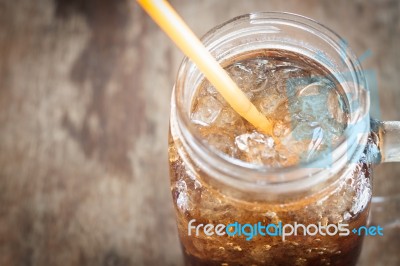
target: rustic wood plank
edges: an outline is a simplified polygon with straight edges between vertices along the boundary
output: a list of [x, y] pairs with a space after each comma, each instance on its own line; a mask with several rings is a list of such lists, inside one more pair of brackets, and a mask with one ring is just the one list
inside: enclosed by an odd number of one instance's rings
[[[77, 0], [2, 1], [0, 8], [0, 265], [181, 265], [180, 249], [177, 237], [169, 188], [166, 152], [169, 99], [174, 80], [182, 55], [165, 36], [133, 1]], [[400, 83], [400, 35], [399, 2], [394, 0], [357, 2], [339, 1], [230, 1], [172, 1], [172, 3], [198, 35], [202, 35], [213, 26], [234, 16], [256, 10], [284, 10], [312, 17], [331, 27], [347, 39], [359, 56], [369, 48], [373, 56], [365, 60], [365, 66], [377, 71], [380, 101], [383, 119], [400, 120], [400, 91], [398, 87]], [[367, 242], [362, 259], [362, 265], [400, 265], [400, 258], [394, 251], [400, 245], [398, 232], [378, 242]], [[400, 165], [391, 164], [378, 167], [376, 190], [379, 194], [399, 193]], [[388, 182], [378, 181], [383, 176]]]

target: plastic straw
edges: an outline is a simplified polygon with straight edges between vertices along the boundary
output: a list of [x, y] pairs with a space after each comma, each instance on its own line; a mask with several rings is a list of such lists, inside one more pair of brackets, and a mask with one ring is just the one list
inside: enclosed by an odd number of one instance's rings
[[188, 57], [193, 61], [209, 81], [218, 91], [234, 110], [254, 126], [267, 134], [272, 135], [272, 122], [259, 112], [255, 106], [250, 101], [244, 93], [238, 87], [216, 60], [209, 52], [167, 1], [161, 0], [138, 0], [138, 2], [143, 8], [161, 28], [175, 43], [183, 52]]

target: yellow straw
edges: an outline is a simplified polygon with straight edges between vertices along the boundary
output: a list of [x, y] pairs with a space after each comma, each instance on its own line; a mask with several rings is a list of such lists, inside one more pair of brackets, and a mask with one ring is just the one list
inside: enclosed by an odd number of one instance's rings
[[234, 110], [254, 126], [267, 134], [272, 135], [272, 122], [259, 112], [257, 109], [229, 76], [226, 72], [209, 52], [167, 1], [163, 0], [136, 0], [162, 29], [175, 43], [184, 53], [188, 57], [195, 63], [200, 70], [210, 82], [218, 91]]

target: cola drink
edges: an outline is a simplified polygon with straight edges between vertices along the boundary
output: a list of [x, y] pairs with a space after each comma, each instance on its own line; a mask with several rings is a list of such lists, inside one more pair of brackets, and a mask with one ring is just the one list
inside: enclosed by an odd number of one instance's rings
[[[283, 196], [274, 200], [253, 199], [250, 192], [239, 197], [227, 193], [211, 181], [216, 178], [203, 171], [201, 164], [197, 163], [192, 153], [183, 147], [181, 139], [174, 133], [175, 129], [171, 126], [169, 142], [169, 154], [171, 189], [176, 212], [179, 235], [183, 247], [186, 265], [325, 265], [348, 266], [355, 265], [362, 245], [362, 236], [350, 231], [366, 224], [371, 194], [370, 165], [363, 159], [353, 164], [351, 171], [335, 173], [337, 181], [323, 188], [295, 198]], [[224, 64], [225, 69], [261, 113], [273, 121], [273, 135], [268, 135], [258, 130], [237, 114], [207, 80], [202, 81], [194, 94], [190, 110], [190, 120], [196, 136], [213, 153], [231, 163], [237, 163], [246, 167], [261, 167], [275, 169], [300, 168], [330, 153], [339, 142], [348, 125], [349, 106], [340, 83], [318, 62], [306, 56], [284, 50], [274, 49], [263, 49], [237, 55]], [[198, 235], [188, 224], [193, 221], [193, 226], [211, 224], [255, 224], [272, 225], [300, 223], [306, 226], [312, 224], [325, 226], [345, 224], [349, 230], [347, 235], [330, 235], [318, 233], [314, 235], [292, 235], [283, 240], [281, 236], [256, 235], [250, 240], [238, 235], [209, 235], [200, 229]]]

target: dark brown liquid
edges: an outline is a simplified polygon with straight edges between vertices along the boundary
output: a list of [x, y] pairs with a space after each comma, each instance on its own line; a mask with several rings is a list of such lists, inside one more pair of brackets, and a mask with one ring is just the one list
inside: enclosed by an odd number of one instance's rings
[[[269, 261], [266, 265], [286, 266], [291, 265], [300, 265], [317, 266], [326, 265], [347, 266], [356, 265], [361, 249], [362, 245], [361, 244], [350, 248], [346, 254], [342, 255], [333, 255], [329, 258], [317, 258], [311, 259], [306, 262], [302, 264], [297, 264], [297, 255], [295, 254], [291, 256], [283, 252], [281, 256], [276, 255], [272, 265]], [[252, 264], [246, 264], [249, 262], [237, 263], [228, 263], [225, 261], [219, 261], [203, 260], [186, 253], [184, 253], [184, 261], [186, 266], [223, 266], [227, 265], [240, 266], [246, 266]], [[330, 264], [327, 264], [321, 260], [330, 261]], [[242, 255], [246, 257], [246, 254]], [[253, 265], [259, 265], [258, 263]]]
[[[350, 266], [355, 265], [361, 249], [362, 237], [351, 233], [347, 236], [323, 236], [318, 234], [313, 236], [290, 236], [284, 241], [278, 236], [257, 236], [247, 242], [244, 236], [207, 236], [201, 231], [199, 236], [188, 235], [188, 223], [193, 219], [197, 220], [195, 224], [229, 224], [233, 222], [255, 224], [259, 222], [266, 224], [292, 224], [296, 222], [306, 225], [313, 224], [333, 224], [346, 223], [350, 231], [366, 224], [370, 195], [370, 166], [362, 162], [355, 164], [354, 170], [346, 176], [341, 178], [335, 185], [324, 190], [312, 193], [308, 197], [290, 202], [274, 203], [243, 198], [237, 199], [221, 193], [217, 188], [208, 184], [205, 174], [199, 171], [194, 173], [195, 166], [188, 167], [189, 162], [184, 163], [180, 153], [190, 158], [190, 154], [186, 154], [179, 142], [174, 139], [171, 134], [169, 144], [171, 188], [176, 210], [178, 229], [185, 257], [185, 264], [189, 266], [206, 265], [236, 266], [241, 265], [311, 265]], [[256, 104], [276, 90], [284, 91], [290, 78], [303, 83], [298, 86], [307, 86], [304, 82], [313, 82], [318, 76], [330, 80], [334, 87], [339, 101], [343, 101], [343, 109], [338, 113], [329, 113], [319, 122], [319, 116], [309, 118], [305, 123], [320, 123], [325, 135], [329, 134], [330, 140], [335, 140], [335, 134], [341, 135], [346, 125], [346, 110], [344, 98], [340, 98], [341, 88], [322, 66], [308, 58], [280, 50], [263, 50], [249, 54], [241, 55], [225, 66], [228, 70], [238, 63], [247, 64], [265, 60], [271, 63], [267, 77], [277, 71], [288, 70], [281, 73], [283, 82], [270, 76], [271, 84], [265, 81], [251, 81], [249, 97]], [[214, 118], [212, 113], [205, 113], [205, 117], [195, 116], [197, 128], [204, 139], [217, 150], [235, 158], [252, 163], [270, 165], [274, 167], [285, 167], [299, 162], [283, 159], [286, 151], [264, 158], [264, 153], [251, 153], [252, 148], [260, 149], [260, 146], [249, 146], [250, 152], [244, 152], [235, 141], [241, 135], [256, 132], [254, 128], [245, 121], [230, 117], [232, 123], [215, 124], [220, 122], [220, 117]], [[200, 87], [193, 105], [193, 113], [198, 109], [199, 100], [203, 97], [208, 97], [207, 84], [203, 83]], [[282, 107], [271, 114], [277, 119], [282, 120], [287, 116], [290, 100]], [[223, 114], [227, 107], [223, 100], [211, 90], [212, 97], [221, 103], [219, 114]], [[310, 143], [295, 143], [289, 146], [291, 150], [298, 148], [310, 147]], [[325, 152], [327, 147], [320, 145], [312, 152]], [[284, 125], [293, 130], [293, 121], [290, 120]], [[304, 122], [304, 117], [299, 116], [296, 126]], [[260, 90], [250, 90], [256, 86], [261, 86]], [[257, 145], [265, 139], [257, 138]], [[298, 158], [302, 154], [296, 153], [294, 158]], [[330, 133], [331, 125], [335, 129]], [[226, 141], [229, 145], [221, 145]], [[241, 88], [246, 84], [239, 84]], [[323, 138], [321, 143], [327, 140]]]

